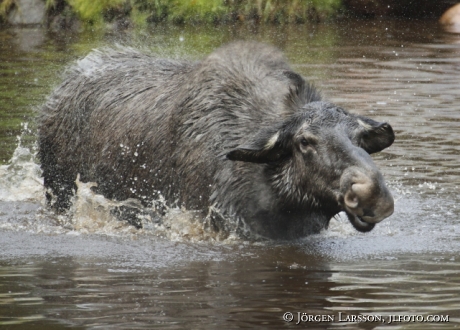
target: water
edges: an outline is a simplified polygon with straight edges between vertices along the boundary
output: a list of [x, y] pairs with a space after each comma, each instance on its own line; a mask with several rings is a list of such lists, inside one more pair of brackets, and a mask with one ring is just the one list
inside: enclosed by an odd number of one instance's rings
[[[0, 323], [1, 329], [163, 329], [268, 328], [299, 327], [339, 329], [414, 329], [455, 328], [460, 326], [460, 193], [460, 80], [460, 33], [444, 30], [432, 21], [358, 21], [316, 26], [154, 28], [148, 30], [117, 32], [92, 31], [55, 35], [39, 29], [9, 29], [0, 31], [0, 162]], [[120, 43], [161, 53], [165, 56], [198, 59], [223, 43], [240, 37], [273, 43], [285, 51], [294, 68], [313, 81], [329, 99], [353, 112], [391, 123], [398, 137], [394, 145], [374, 157], [395, 196], [395, 213], [367, 234], [357, 233], [343, 216], [332, 220], [329, 231], [294, 242], [274, 243], [247, 242], [234, 237], [223, 240], [204, 231], [193, 215], [169, 209], [164, 225], [137, 230], [112, 218], [108, 211], [115, 203], [94, 195], [83, 183], [71, 217], [53, 215], [46, 209], [39, 167], [35, 162], [35, 109], [58, 82], [65, 67], [94, 48]], [[286, 312], [292, 313], [292, 323], [282, 320]], [[360, 314], [369, 317], [368, 322], [356, 322]], [[423, 322], [431, 316], [436, 322]]]

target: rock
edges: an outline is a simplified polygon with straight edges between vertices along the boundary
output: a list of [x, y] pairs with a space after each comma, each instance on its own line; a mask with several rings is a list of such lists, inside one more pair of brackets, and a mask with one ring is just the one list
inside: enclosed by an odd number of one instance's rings
[[42, 24], [45, 22], [46, 12], [45, 2], [42, 0], [15, 0], [15, 7], [11, 11], [8, 16], [8, 22], [13, 25], [21, 25]]
[[439, 21], [440, 21], [441, 24], [448, 25], [460, 25], [460, 3], [456, 5], [455, 5], [447, 10], [441, 17]]

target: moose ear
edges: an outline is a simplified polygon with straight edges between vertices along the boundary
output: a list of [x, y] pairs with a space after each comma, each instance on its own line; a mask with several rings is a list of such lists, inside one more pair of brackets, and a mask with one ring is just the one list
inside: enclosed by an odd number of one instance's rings
[[360, 147], [370, 154], [378, 152], [388, 147], [393, 143], [395, 139], [395, 135], [393, 130], [391, 126], [387, 123], [382, 123], [372, 120], [372, 119], [359, 116], [357, 121], [360, 127]]
[[286, 157], [288, 153], [286, 149], [282, 147], [281, 134], [279, 130], [268, 129], [266, 130], [262, 130], [257, 134], [247, 143], [236, 148], [227, 153], [227, 159], [234, 161], [240, 161], [256, 163], [265, 163], [274, 162]]
[[290, 83], [289, 92], [286, 96], [285, 103], [288, 108], [297, 110], [299, 108], [303, 107], [305, 104], [318, 101], [321, 101], [322, 98], [320, 94], [313, 85], [305, 81], [303, 77], [296, 73], [291, 71], [283, 71], [284, 76], [288, 78]]

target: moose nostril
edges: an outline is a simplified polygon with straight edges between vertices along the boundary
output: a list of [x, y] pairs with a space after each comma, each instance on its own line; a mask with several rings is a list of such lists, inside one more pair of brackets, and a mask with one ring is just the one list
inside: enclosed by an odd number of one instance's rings
[[394, 203], [392, 196], [385, 185], [382, 177], [374, 172], [367, 172], [358, 168], [350, 168], [345, 171], [341, 178], [340, 186], [342, 194], [339, 199], [339, 202], [342, 206], [347, 214], [351, 215], [354, 225], [360, 221], [370, 224], [374, 224], [379, 222], [393, 213]]
[[357, 194], [356, 194], [351, 190], [347, 192], [344, 197], [344, 201], [346, 206], [353, 209], [358, 207], [359, 203], [359, 200]]
[[355, 195], [360, 197], [360, 199], [364, 199], [364, 200], [368, 198], [372, 195], [372, 183], [370, 180], [366, 180], [366, 181], [358, 183], [353, 183], [350, 190], [354, 192]]

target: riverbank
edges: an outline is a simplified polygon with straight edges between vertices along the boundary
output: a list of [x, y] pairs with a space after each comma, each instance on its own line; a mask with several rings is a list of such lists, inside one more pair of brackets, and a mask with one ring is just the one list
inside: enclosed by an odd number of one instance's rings
[[189, 24], [232, 24], [236, 22], [244, 22], [274, 24], [307, 23], [325, 21], [342, 17], [382, 17], [395, 16], [408, 18], [421, 17], [438, 17], [457, 1], [451, 0], [442, 0], [435, 3], [430, 0], [420, 0], [415, 7], [412, 0], [384, 0], [380, 1], [368, 0], [208, 0], [50, 0], [0, 0], [0, 21], [14, 25], [40, 24], [50, 27], [54, 30], [78, 28], [84, 26], [95, 26], [108, 23], [113, 24], [117, 27], [142, 26], [158, 23]]
[[[97, 25], [103, 23], [114, 23], [128, 25], [145, 25], [153, 23], [196, 24], [210, 23], [217, 24], [228, 23], [240, 21], [252, 21], [258, 23], [301, 23], [326, 20], [335, 16], [342, 7], [342, 0], [251, 0], [247, 1], [235, 0], [102, 0], [95, 1], [90, 0], [0, 0], [0, 15], [4, 21], [12, 23], [19, 21], [13, 18], [19, 16], [21, 6], [25, 7], [38, 6], [40, 11], [44, 6], [47, 16], [41, 23], [51, 25], [58, 23], [64, 28], [73, 21], [77, 20], [85, 25]], [[35, 21], [30, 23], [39, 23]]]

